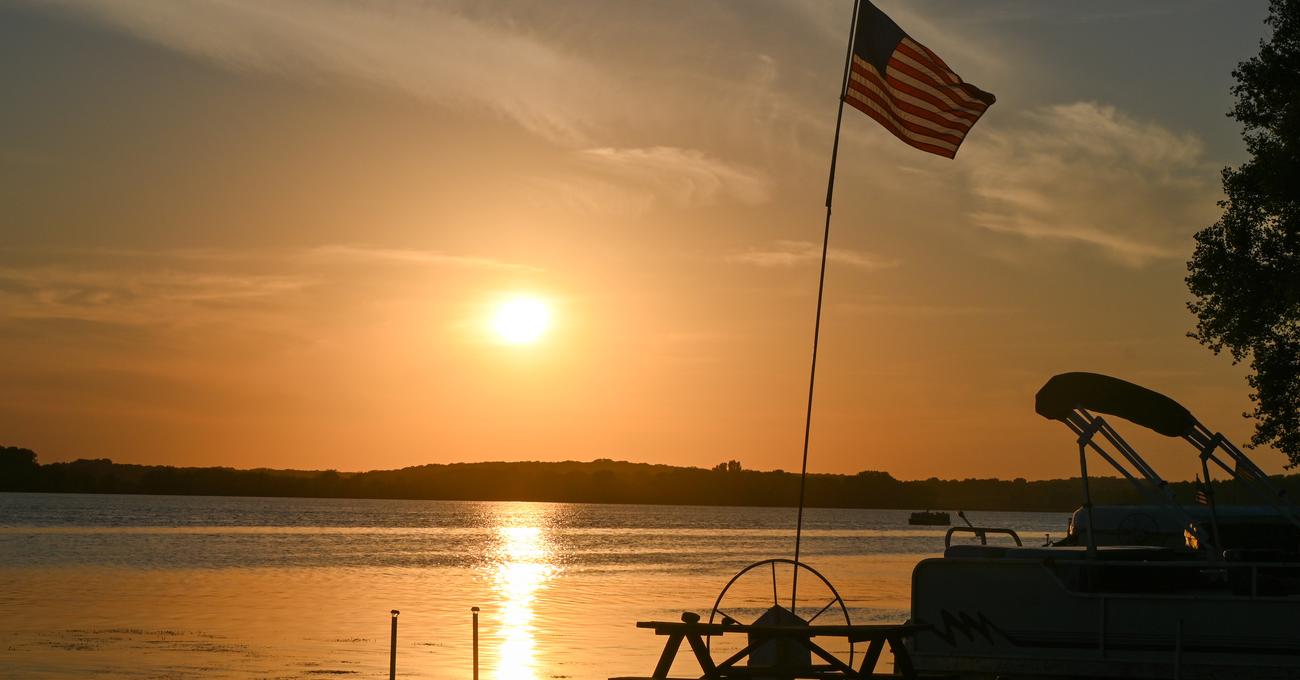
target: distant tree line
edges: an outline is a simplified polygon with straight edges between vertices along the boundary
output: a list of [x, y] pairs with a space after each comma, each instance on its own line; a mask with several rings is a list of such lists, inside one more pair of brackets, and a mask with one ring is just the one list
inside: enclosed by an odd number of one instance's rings
[[[0, 491], [201, 495], [529, 501], [750, 506], [794, 506], [798, 497], [798, 474], [788, 472], [743, 470], [737, 461], [728, 461], [711, 469], [625, 462], [603, 459], [590, 462], [503, 462], [439, 464], [355, 473], [348, 472], [153, 466], [115, 463], [107, 459], [87, 459], [40, 465], [33, 450], [0, 446]], [[1071, 511], [1081, 503], [1081, 481], [1077, 478], [1038, 481], [983, 479], [901, 481], [882, 471], [864, 471], [854, 475], [810, 474], [806, 493], [811, 507]], [[1099, 504], [1129, 504], [1146, 502], [1127, 481], [1117, 478], [1092, 478], [1093, 501]], [[1215, 488], [1221, 503], [1252, 502], [1248, 495], [1231, 483], [1218, 483]], [[1171, 483], [1175, 496], [1184, 502], [1193, 503], [1196, 490], [1192, 483]], [[1300, 493], [1300, 474], [1274, 478], [1294, 496]]]

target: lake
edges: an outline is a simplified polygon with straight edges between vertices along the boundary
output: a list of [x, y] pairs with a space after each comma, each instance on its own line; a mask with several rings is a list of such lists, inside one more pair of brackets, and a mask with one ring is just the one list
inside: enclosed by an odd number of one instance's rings
[[[739, 570], [762, 559], [793, 556], [795, 509], [530, 503], [0, 493], [0, 677], [245, 678], [387, 677], [391, 609], [399, 609], [398, 677], [467, 680], [472, 676], [471, 606], [480, 606], [481, 678], [496, 680], [598, 680], [619, 675], [650, 675], [665, 640], [634, 626], [637, 620], [678, 620], [683, 610], [697, 611], [707, 619], [721, 590]], [[826, 607], [817, 622], [901, 622], [908, 617], [910, 572], [918, 560], [942, 553], [944, 527], [909, 527], [907, 510], [807, 510], [801, 559], [822, 574], [846, 603], [842, 610], [821, 580], [801, 570], [796, 605], [805, 618]], [[740, 620], [753, 619], [774, 597], [789, 598], [791, 575], [788, 565], [764, 566], [735, 581], [718, 607]], [[1065, 530], [1066, 514], [972, 512], [976, 525], [1015, 527], [1029, 545]], [[699, 675], [687, 653], [679, 655], [673, 674]]]

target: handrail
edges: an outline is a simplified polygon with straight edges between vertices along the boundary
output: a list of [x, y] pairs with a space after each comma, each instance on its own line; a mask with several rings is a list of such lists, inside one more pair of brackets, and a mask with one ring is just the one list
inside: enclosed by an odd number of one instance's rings
[[1015, 530], [1006, 528], [982, 527], [969, 526], [965, 527], [959, 526], [953, 526], [948, 529], [945, 535], [945, 549], [950, 548], [952, 535], [958, 532], [974, 534], [980, 540], [982, 545], [987, 545], [987, 533], [1010, 535], [1013, 539], [1018, 547], [1023, 547], [1023, 543]]

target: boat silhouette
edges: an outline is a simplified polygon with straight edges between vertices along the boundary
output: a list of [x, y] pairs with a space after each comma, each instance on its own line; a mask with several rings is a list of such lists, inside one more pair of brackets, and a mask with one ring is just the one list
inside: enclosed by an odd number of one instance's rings
[[[1087, 372], [1054, 376], [1038, 393], [1036, 411], [1045, 417], [1065, 423], [1076, 436], [1084, 501], [1073, 517], [1066, 539], [1041, 547], [1024, 547], [1013, 530], [960, 526], [949, 530], [943, 557], [923, 560], [914, 568], [911, 623], [928, 625], [907, 642], [917, 670], [968, 680], [979, 678], [1300, 678], [1300, 628], [1294, 624], [1300, 611], [1300, 515], [1262, 470], [1221, 434], [1212, 432], [1173, 399], [1123, 380]], [[1187, 442], [1194, 448], [1204, 477], [1203, 506], [1185, 507], [1174, 499], [1166, 483], [1101, 414], [1111, 415]], [[1120, 508], [1092, 506], [1088, 484], [1088, 456], [1090, 452], [1117, 470], [1150, 500], [1151, 505]], [[1220, 507], [1214, 501], [1211, 471], [1224, 472], [1261, 501], [1257, 506]], [[977, 531], [982, 544], [953, 544], [954, 533]], [[994, 532], [1009, 533], [1016, 545], [989, 545], [984, 538]]]

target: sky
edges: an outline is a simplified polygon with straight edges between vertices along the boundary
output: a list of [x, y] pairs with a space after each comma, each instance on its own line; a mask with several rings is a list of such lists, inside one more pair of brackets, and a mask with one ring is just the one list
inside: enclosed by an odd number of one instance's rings
[[[0, 16], [0, 444], [30, 447], [46, 462], [98, 456], [131, 463], [357, 470], [485, 460], [620, 460], [704, 466], [736, 458], [748, 469], [799, 469], [826, 183], [852, 2], [846, 0], [468, 1], [7, 0]], [[1231, 109], [1231, 72], [1266, 36], [1264, 0], [1044, 3], [1035, 1], [879, 0], [878, 6], [961, 75], [998, 98], [952, 161], [913, 150], [854, 109], [844, 111], [809, 463], [812, 472], [888, 471], [899, 478], [1060, 477], [1078, 473], [1071, 433], [1033, 413], [1033, 394], [1052, 374], [1081, 370], [1108, 373], [1174, 396], [1210, 427], [1243, 444], [1252, 430], [1245, 369], [1195, 343], [1184, 278], [1194, 232], [1216, 221], [1220, 170], [1247, 157]], [[551, 325], [534, 343], [506, 344], [491, 329], [499, 304], [521, 294], [545, 304]], [[1119, 424], [1167, 479], [1189, 479], [1198, 467], [1190, 447]], [[1269, 471], [1282, 470], [1282, 455], [1265, 449], [1251, 455]]]

